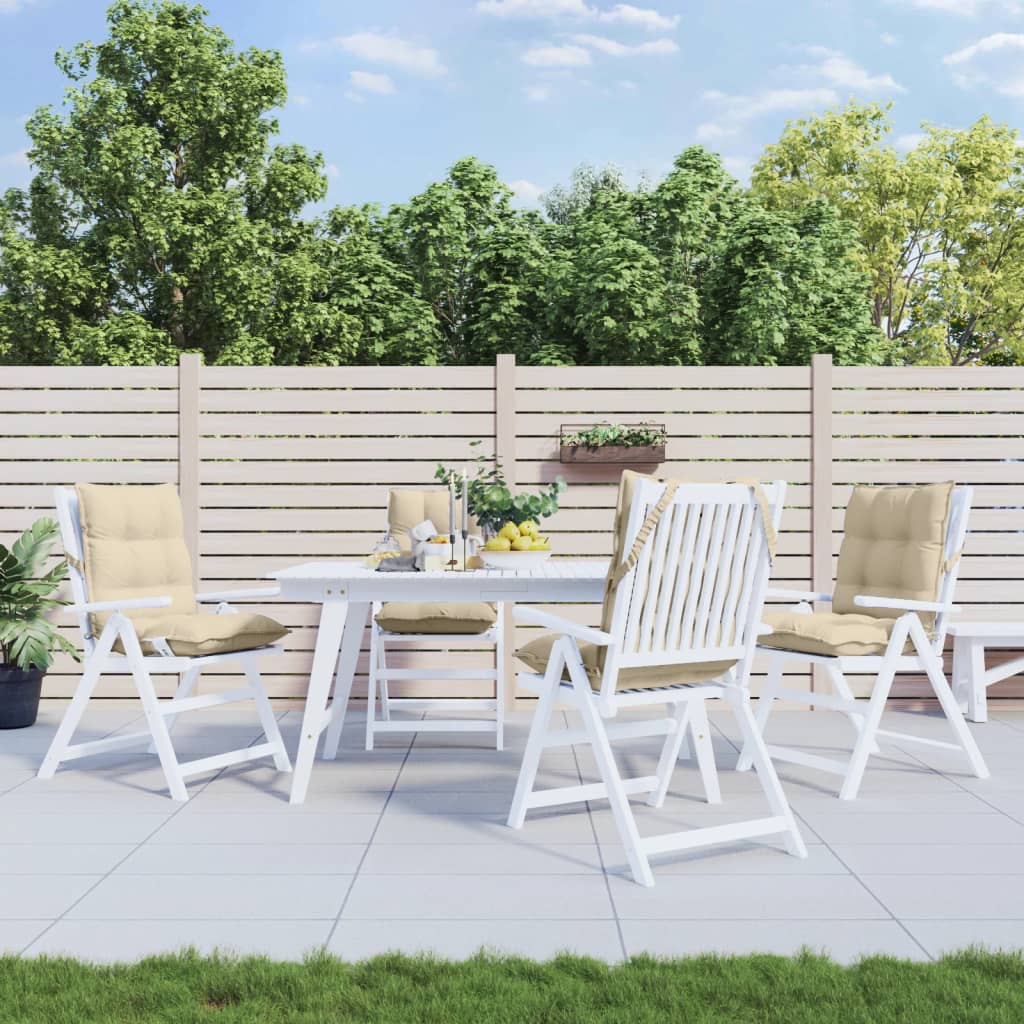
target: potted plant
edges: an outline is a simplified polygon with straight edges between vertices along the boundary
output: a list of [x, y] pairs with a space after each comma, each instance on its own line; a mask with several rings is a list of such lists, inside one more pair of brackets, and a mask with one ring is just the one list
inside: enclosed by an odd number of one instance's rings
[[79, 659], [77, 650], [46, 617], [50, 611], [67, 603], [52, 596], [67, 575], [67, 562], [61, 561], [43, 573], [44, 564], [50, 556], [59, 533], [55, 520], [44, 518], [35, 522], [9, 549], [0, 543], [0, 730], [31, 726], [36, 721], [43, 677], [52, 662], [54, 651], [61, 650]]
[[[538, 493], [512, 493], [497, 462], [485, 456], [476, 458], [476, 473], [467, 480], [467, 503], [469, 512], [477, 521], [485, 538], [497, 535], [506, 522], [518, 523], [528, 520], [536, 522], [558, 511], [559, 497], [568, 487], [561, 475]], [[435, 478], [446, 485], [453, 484], [458, 494], [462, 484], [462, 470], [449, 469], [439, 464], [435, 471]]]
[[667, 431], [664, 425], [645, 422], [631, 424], [563, 424], [560, 434], [560, 461], [564, 463], [603, 463], [660, 464], [666, 460]]

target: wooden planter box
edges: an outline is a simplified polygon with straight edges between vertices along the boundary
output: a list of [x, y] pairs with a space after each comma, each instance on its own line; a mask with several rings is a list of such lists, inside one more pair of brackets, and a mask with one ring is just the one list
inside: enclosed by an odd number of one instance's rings
[[[566, 444], [566, 437], [596, 424], [563, 424], [560, 431], [560, 463], [650, 465], [662, 464], [666, 458], [666, 444], [644, 445], [600, 445], [594, 446]], [[642, 426], [649, 429], [664, 429], [663, 425], [645, 423], [643, 424], [623, 424], [623, 426]]]

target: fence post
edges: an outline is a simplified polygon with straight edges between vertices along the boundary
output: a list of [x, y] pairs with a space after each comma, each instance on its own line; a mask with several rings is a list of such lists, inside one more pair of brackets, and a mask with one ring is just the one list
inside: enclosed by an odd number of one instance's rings
[[[810, 374], [811, 394], [811, 587], [813, 591], [831, 593], [833, 581], [832, 566], [832, 355], [815, 353], [812, 357]], [[814, 665], [811, 680], [812, 692], [827, 689], [823, 666]], [[828, 606], [818, 604], [815, 610], [828, 611]]]
[[198, 590], [199, 566], [199, 402], [201, 355], [197, 353], [182, 353], [179, 358], [178, 396], [178, 487], [183, 513], [185, 541], [192, 562], [194, 587]]
[[[497, 354], [495, 365], [495, 456], [504, 473], [507, 483], [514, 488], [516, 480], [516, 359], [514, 354]], [[516, 703], [515, 667], [513, 653], [515, 628], [511, 604], [506, 604], [504, 608], [503, 627], [505, 640], [501, 667], [505, 684], [505, 702], [507, 711], [515, 710]]]

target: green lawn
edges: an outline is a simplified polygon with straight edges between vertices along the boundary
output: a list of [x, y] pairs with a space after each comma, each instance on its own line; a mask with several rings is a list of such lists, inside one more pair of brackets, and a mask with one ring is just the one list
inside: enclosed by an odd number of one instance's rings
[[792, 959], [765, 955], [661, 960], [643, 957], [615, 966], [567, 955], [545, 963], [481, 955], [462, 963], [389, 955], [352, 965], [321, 954], [301, 963], [280, 963], [258, 958], [201, 957], [190, 953], [149, 959], [134, 965], [98, 967], [71, 960], [0, 958], [0, 1020], [5, 1024], [116, 1024], [123, 1022], [241, 1022], [245, 1024], [349, 1021], [454, 1024], [578, 1022], [705, 1024], [709, 1022], [772, 1024], [841, 1024], [1024, 1022], [1024, 958], [1020, 955], [967, 951], [934, 963], [919, 964], [876, 956], [849, 968], [810, 953]]

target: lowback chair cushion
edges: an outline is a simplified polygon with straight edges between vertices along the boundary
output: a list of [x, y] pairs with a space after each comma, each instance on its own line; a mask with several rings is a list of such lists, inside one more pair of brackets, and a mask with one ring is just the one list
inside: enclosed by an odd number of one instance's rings
[[[139, 486], [76, 484], [82, 543], [82, 566], [90, 601], [111, 601], [133, 598], [166, 596], [172, 599], [168, 607], [127, 612], [146, 655], [156, 652], [148, 638], [163, 638], [176, 656], [200, 656], [254, 649], [276, 641], [289, 631], [270, 617], [249, 613], [223, 614], [199, 613], [193, 586], [191, 561], [185, 542], [180, 502], [174, 484]], [[89, 626], [97, 636], [111, 613], [92, 613]], [[118, 639], [114, 650], [124, 650]]]
[[[858, 595], [937, 601], [946, 567], [945, 547], [954, 487], [951, 482], [916, 486], [856, 487], [846, 513], [831, 611], [808, 614], [790, 611], [768, 613], [763, 617], [774, 633], [760, 639], [761, 646], [827, 656], [868, 656], [884, 654], [898, 614], [891, 609], [858, 607], [853, 600]], [[919, 613], [926, 630], [935, 625], [935, 612]]]
[[[497, 611], [493, 605], [480, 602], [387, 602], [376, 616], [377, 623], [387, 631], [408, 634], [443, 634], [474, 635], [484, 633], [497, 623]], [[447, 533], [449, 522], [449, 491], [445, 489], [420, 490], [412, 489], [394, 489], [389, 492], [388, 524], [390, 533], [405, 551], [410, 550], [409, 530], [425, 520], [431, 520], [441, 535]], [[456, 527], [461, 529], [461, 501], [456, 500]], [[469, 534], [477, 533], [477, 521], [471, 517], [469, 521]]]
[[[655, 688], [676, 684], [690, 684], [704, 682], [721, 676], [735, 665], [736, 661], [711, 661], [669, 665], [630, 667], [619, 670], [615, 690]], [[611, 631], [617, 593], [611, 583], [615, 568], [627, 554], [627, 536], [633, 497], [639, 481], [670, 482], [667, 478], [625, 470], [621, 475], [613, 524], [613, 551], [602, 605], [601, 630]], [[542, 673], [545, 669], [551, 649], [557, 637], [552, 635], [543, 635], [518, 649], [515, 653], [532, 671]], [[607, 649], [581, 642], [579, 650], [593, 690], [600, 691]]]

